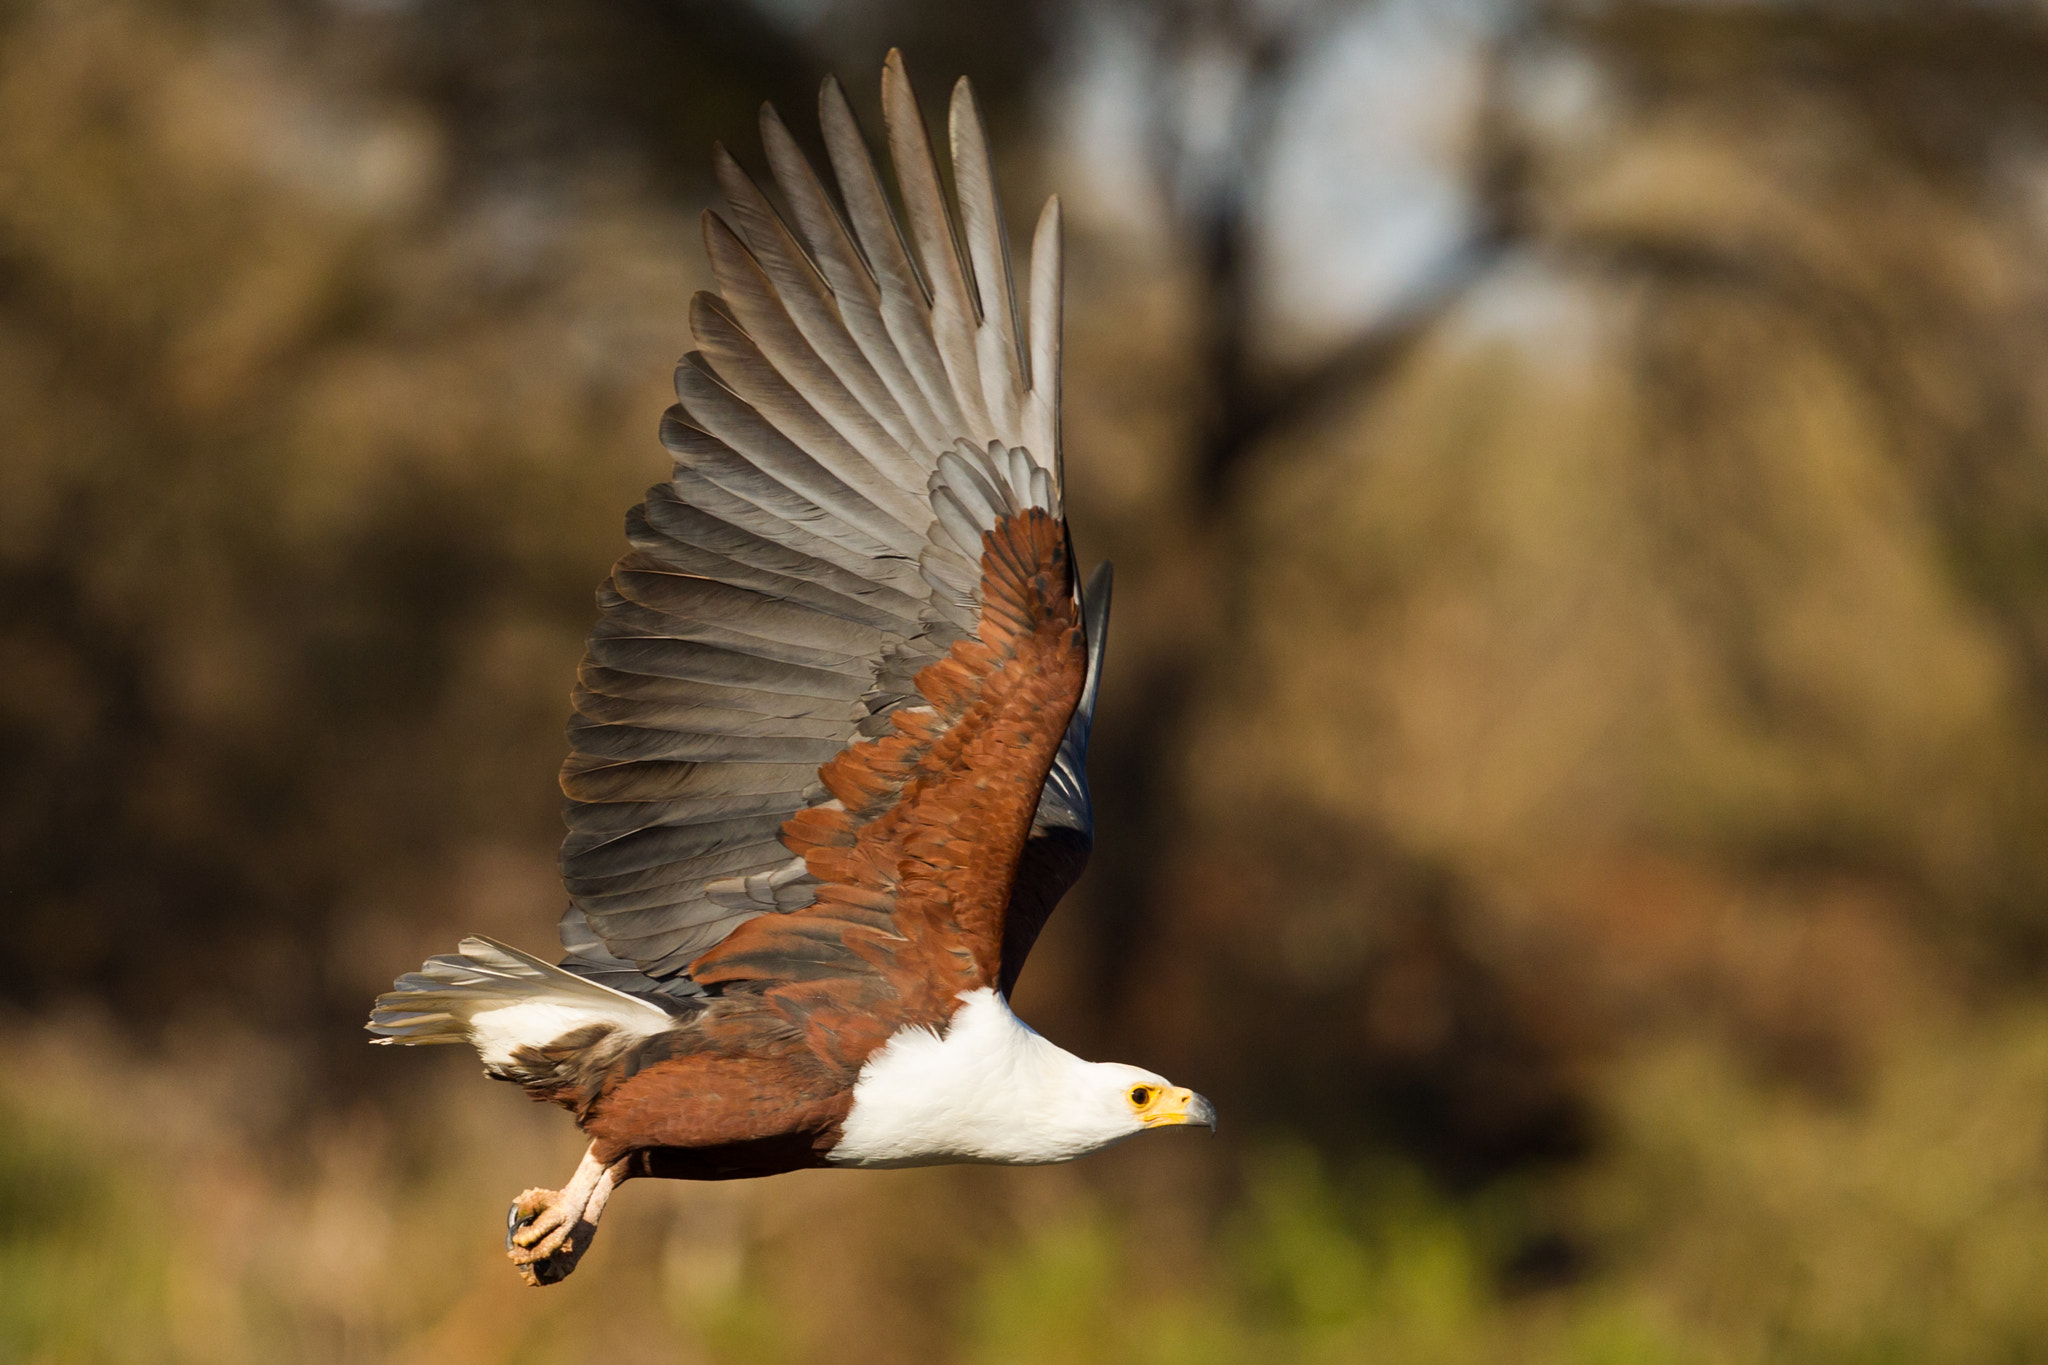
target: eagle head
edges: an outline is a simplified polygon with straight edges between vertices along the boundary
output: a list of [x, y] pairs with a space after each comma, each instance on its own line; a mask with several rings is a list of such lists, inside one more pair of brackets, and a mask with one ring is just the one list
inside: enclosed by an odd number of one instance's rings
[[833, 1164], [873, 1167], [969, 1162], [1022, 1165], [1055, 1163], [1090, 1154], [1153, 1128], [1196, 1125], [1215, 1130], [1216, 1110], [1204, 1097], [1147, 1070], [1126, 1064], [1089, 1062], [1052, 1044], [1018, 1019], [997, 990], [965, 992], [944, 1030], [906, 1028], [868, 1058], [859, 1077], [840, 1140], [827, 1155]]

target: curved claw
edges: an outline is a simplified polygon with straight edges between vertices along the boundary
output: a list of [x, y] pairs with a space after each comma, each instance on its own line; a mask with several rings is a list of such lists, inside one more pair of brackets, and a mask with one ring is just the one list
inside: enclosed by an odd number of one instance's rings
[[513, 1250], [515, 1246], [514, 1236], [517, 1232], [538, 1217], [538, 1210], [522, 1214], [519, 1200], [515, 1200], [509, 1208], [506, 1225], [505, 1246], [507, 1251]]
[[542, 1219], [551, 1209], [551, 1204], [533, 1202], [534, 1191], [530, 1191], [513, 1202], [508, 1211], [506, 1231], [506, 1247], [522, 1277], [535, 1286], [552, 1285], [566, 1279], [581, 1258], [582, 1250], [578, 1245], [579, 1240], [586, 1245], [596, 1228], [579, 1223], [557, 1228], [553, 1235], [537, 1240], [536, 1247], [557, 1243], [544, 1254], [536, 1256], [518, 1242], [518, 1234]]

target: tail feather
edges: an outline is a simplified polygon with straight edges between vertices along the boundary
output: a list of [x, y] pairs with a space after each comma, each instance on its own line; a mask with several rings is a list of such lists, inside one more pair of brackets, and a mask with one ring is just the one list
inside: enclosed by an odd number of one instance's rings
[[439, 1044], [469, 1042], [477, 1048], [491, 1073], [518, 1080], [520, 1053], [544, 1048], [580, 1031], [583, 1037], [643, 1038], [666, 1030], [676, 1024], [676, 1014], [651, 998], [623, 993], [493, 940], [472, 936], [462, 941], [458, 954], [431, 957], [419, 971], [398, 978], [394, 990], [378, 997], [367, 1027], [381, 1044]]

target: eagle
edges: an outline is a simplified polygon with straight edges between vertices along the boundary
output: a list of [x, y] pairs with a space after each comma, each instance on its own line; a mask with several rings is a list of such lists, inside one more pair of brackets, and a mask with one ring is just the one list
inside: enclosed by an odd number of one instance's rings
[[611, 1192], [632, 1177], [719, 1180], [813, 1168], [1066, 1162], [1157, 1127], [1216, 1124], [1209, 1101], [1140, 1066], [1085, 1061], [1031, 1030], [1009, 1005], [1023, 963], [1053, 908], [1082, 872], [1094, 839], [1085, 757], [1103, 661], [1112, 580], [1106, 563], [1082, 586], [1065, 515], [1060, 441], [1061, 213], [1055, 196], [1036, 220], [1021, 306], [983, 121], [964, 77], [949, 102], [950, 202], [900, 52], [883, 66], [882, 103], [901, 219], [841, 87], [824, 82], [819, 111], [837, 202], [771, 106], [760, 130], [780, 209], [721, 145], [713, 158], [726, 213], [706, 211], [703, 238], [718, 290], [693, 297], [688, 351], [659, 431], [674, 472], [627, 515], [628, 552], [606, 579], [573, 694], [561, 867], [568, 895], [558, 965], [481, 936], [403, 976], [376, 1003], [367, 1028], [386, 1044], [471, 1044], [488, 1074], [571, 1111], [590, 1145], [564, 1188], [522, 1192], [508, 1214], [507, 1253], [529, 1284], [560, 1282], [588, 1250]]

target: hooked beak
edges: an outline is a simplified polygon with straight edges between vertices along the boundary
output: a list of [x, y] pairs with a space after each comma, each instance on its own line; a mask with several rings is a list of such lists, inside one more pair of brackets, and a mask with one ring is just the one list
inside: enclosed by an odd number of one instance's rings
[[1207, 1099], [1186, 1088], [1177, 1087], [1165, 1090], [1144, 1115], [1142, 1121], [1147, 1128], [1196, 1125], [1208, 1128], [1213, 1134], [1217, 1124], [1217, 1115], [1214, 1107]]

